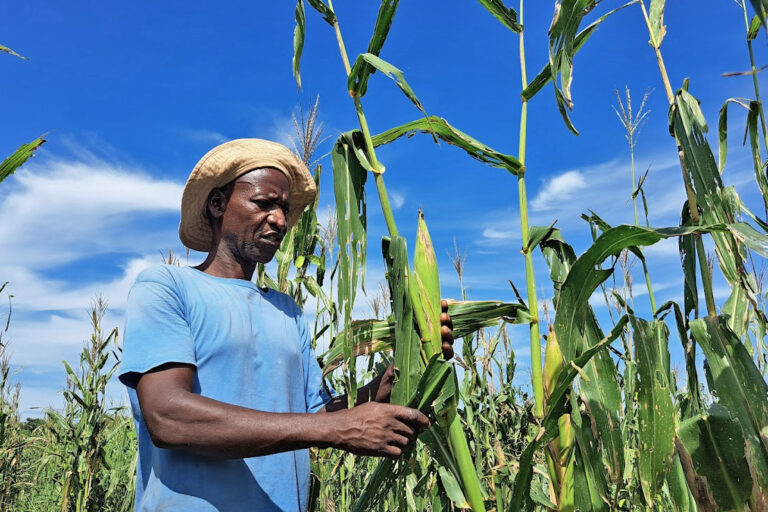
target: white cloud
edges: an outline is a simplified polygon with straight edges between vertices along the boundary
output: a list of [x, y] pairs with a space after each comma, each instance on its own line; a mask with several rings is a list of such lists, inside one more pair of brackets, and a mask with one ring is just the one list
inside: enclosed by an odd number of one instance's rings
[[204, 143], [218, 145], [229, 141], [231, 138], [212, 130], [207, 130], [203, 129], [199, 130], [193, 130], [183, 129], [185, 130], [180, 130], [182, 134], [191, 140]]
[[123, 168], [104, 162], [87, 163], [50, 159], [43, 162], [31, 164], [2, 184], [7, 194], [0, 201], [0, 217], [7, 220], [0, 224], [0, 245], [3, 249], [2, 269], [18, 267], [30, 269], [51, 267], [73, 261], [83, 256], [111, 252], [139, 252], [150, 240], [154, 249], [175, 242], [175, 236], [168, 240], [169, 230], [148, 232], [143, 226], [144, 215], [171, 214], [179, 211], [182, 184], [164, 180], [157, 180], [136, 169]]
[[546, 181], [544, 185], [537, 195], [531, 202], [531, 206], [534, 211], [555, 209], [558, 204], [562, 201], [570, 199], [578, 192], [587, 187], [587, 183], [583, 174], [577, 170], [571, 170], [556, 176]]
[[405, 202], [405, 197], [402, 193], [390, 190], [389, 194], [392, 210], [398, 210], [403, 206]]

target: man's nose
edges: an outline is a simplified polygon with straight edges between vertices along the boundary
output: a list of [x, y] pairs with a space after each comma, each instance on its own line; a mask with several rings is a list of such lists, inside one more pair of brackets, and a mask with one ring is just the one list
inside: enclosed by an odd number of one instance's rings
[[270, 223], [280, 230], [281, 233], [285, 233], [287, 224], [286, 214], [284, 212], [281, 208], [276, 208], [271, 211], [269, 217]]

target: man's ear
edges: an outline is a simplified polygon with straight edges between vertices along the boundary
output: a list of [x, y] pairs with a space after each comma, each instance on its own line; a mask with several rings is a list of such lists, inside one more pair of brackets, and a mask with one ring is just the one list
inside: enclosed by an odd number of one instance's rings
[[219, 188], [215, 188], [210, 194], [208, 198], [207, 207], [208, 213], [211, 218], [217, 220], [221, 218], [226, 210], [227, 202], [227, 198], [223, 191]]

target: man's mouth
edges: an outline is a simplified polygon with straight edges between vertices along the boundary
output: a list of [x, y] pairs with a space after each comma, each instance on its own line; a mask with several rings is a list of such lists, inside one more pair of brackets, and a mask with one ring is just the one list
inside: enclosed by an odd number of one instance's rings
[[283, 237], [280, 233], [272, 232], [261, 236], [260, 238], [276, 246], [278, 246], [281, 244]]

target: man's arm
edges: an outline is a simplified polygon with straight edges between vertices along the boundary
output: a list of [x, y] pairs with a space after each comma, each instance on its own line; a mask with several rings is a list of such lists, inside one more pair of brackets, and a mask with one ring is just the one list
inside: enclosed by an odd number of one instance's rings
[[337, 448], [363, 455], [399, 457], [407, 445], [414, 441], [420, 432], [429, 427], [429, 420], [418, 410], [389, 404], [370, 402], [351, 409], [342, 409], [328, 414], [272, 413], [254, 410], [224, 403], [191, 392], [196, 369], [192, 366], [184, 364], [168, 364], [142, 375], [139, 380], [136, 389], [143, 417], [153, 442], [158, 447], [182, 450], [201, 455], [226, 458], [243, 458], [305, 448], [312, 446]]

